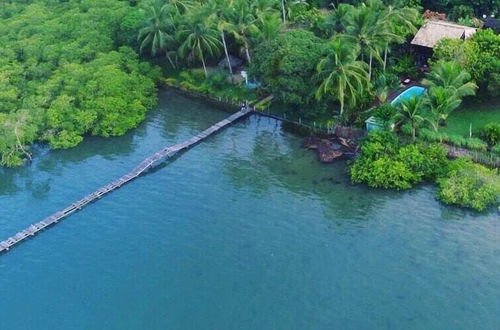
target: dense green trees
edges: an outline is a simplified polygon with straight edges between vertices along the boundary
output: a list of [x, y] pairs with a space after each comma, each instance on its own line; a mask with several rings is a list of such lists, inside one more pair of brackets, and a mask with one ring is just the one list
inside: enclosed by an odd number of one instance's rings
[[496, 96], [496, 93], [500, 93], [497, 88], [500, 83], [500, 35], [495, 34], [491, 29], [480, 30], [471, 38], [467, 40], [455, 40], [445, 39], [438, 44], [435, 50], [434, 55], [437, 60], [454, 61], [460, 64], [461, 68], [470, 73], [472, 80], [476, 82], [479, 87], [481, 93], [486, 93]]
[[255, 59], [251, 69], [252, 74], [262, 78], [270, 92], [277, 96], [287, 104], [292, 105], [301, 106], [312, 103], [314, 96], [314, 77], [316, 70], [316, 64], [320, 59], [326, 47], [323, 41], [311, 32], [300, 29], [293, 30], [284, 32], [273, 39], [258, 46], [255, 52]]
[[140, 51], [143, 51], [146, 47], [154, 57], [159, 52], [163, 51], [172, 66], [176, 67], [172, 60], [170, 47], [175, 40], [173, 28], [174, 26], [174, 17], [172, 13], [168, 11], [168, 7], [160, 5], [157, 3], [147, 5], [146, 10], [147, 24], [139, 32], [138, 39], [141, 40]]
[[478, 164], [474, 164], [472, 161], [462, 158], [449, 163], [447, 173], [438, 180], [439, 191], [438, 196], [440, 200], [447, 204], [457, 205], [474, 209], [480, 211], [482, 211], [491, 206], [496, 204], [500, 199], [500, 177], [496, 169], [490, 169]]
[[356, 60], [359, 53], [359, 49], [356, 44], [344, 41], [340, 38], [336, 38], [328, 44], [327, 51], [327, 55], [317, 64], [318, 77], [320, 84], [315, 96], [319, 99], [329, 95], [340, 102], [340, 114], [343, 116], [346, 102], [351, 106], [355, 106], [359, 100], [360, 95], [367, 89], [369, 81], [369, 77], [367, 73], [367, 66], [365, 62]]
[[425, 8], [438, 11], [447, 13], [453, 18], [457, 18], [462, 16], [466, 14], [472, 15], [473, 14], [480, 17], [483, 15], [487, 15], [487, 16], [499, 14], [500, 10], [500, 0], [476, 0], [472, 1], [466, 0], [422, 0], [422, 6]]
[[383, 131], [370, 133], [368, 140], [363, 143], [362, 148], [362, 155], [357, 158], [350, 169], [351, 178], [354, 183], [365, 183], [371, 187], [390, 189], [409, 189], [415, 184], [427, 181], [433, 181], [442, 176], [445, 172], [447, 164], [446, 150], [442, 147], [438, 145], [426, 146], [418, 144], [401, 145], [396, 136], [392, 132]]
[[117, 39], [132, 41], [136, 38], [117, 38], [125, 31], [138, 26], [136, 21], [142, 17], [135, 8], [129, 7], [128, 3], [112, 0], [89, 0], [62, 2], [33, 0], [21, 2], [0, 1], [0, 144], [1, 164], [12, 166], [22, 164], [23, 160], [30, 158], [29, 145], [36, 141], [47, 141], [54, 148], [66, 148], [78, 144], [86, 134], [105, 136], [122, 134], [142, 120], [147, 109], [153, 106], [156, 96], [155, 80], [158, 74], [150, 65], [139, 61], [134, 50], [128, 47], [116, 48]]
[[[144, 27], [139, 33], [142, 49], [147, 50], [152, 57], [175, 56], [184, 65], [193, 66], [202, 65], [207, 77], [210, 71], [206, 68], [219, 60], [222, 53], [229, 60], [230, 52], [245, 59], [254, 79], [260, 80], [265, 88], [285, 103], [295, 105], [299, 108], [315, 106], [316, 110], [322, 108], [311, 96], [316, 93], [324, 102], [340, 104], [329, 109], [338, 109], [343, 116], [345, 109], [355, 110], [360, 104], [359, 99], [368, 100], [375, 90], [370, 82], [376, 71], [385, 69], [390, 48], [396, 44], [403, 42], [405, 36], [416, 30], [418, 15], [414, 8], [404, 7], [404, 3], [385, 3], [381, 0], [357, 2], [356, 6], [341, 3], [328, 11], [321, 11], [312, 3], [275, 0], [246, 1], [242, 0], [202, 0], [184, 1], [190, 10], [178, 9], [173, 1], [143, 0], [142, 5], [145, 14]], [[347, 45], [341, 47], [341, 42], [331, 40], [343, 40]], [[318, 65], [323, 56], [325, 61]]]
[[372, 132], [362, 146], [362, 155], [357, 158], [350, 168], [351, 179], [355, 183], [366, 183], [369, 187], [391, 189], [410, 189], [413, 185], [423, 182], [436, 182], [439, 188], [437, 197], [446, 204], [452, 204], [470, 208], [481, 211], [496, 204], [500, 201], [500, 178], [496, 169], [488, 169], [465, 158], [461, 158], [453, 161], [448, 160], [446, 151], [442, 146], [435, 144], [427, 146], [420, 144], [401, 144], [392, 132]]
[[202, 62], [203, 67], [206, 77], [208, 77], [208, 73], [206, 65], [206, 59], [208, 55], [213, 58], [218, 56], [222, 47], [222, 43], [219, 38], [219, 34], [217, 26], [210, 16], [206, 17], [199, 15], [199, 12], [195, 12], [189, 16], [192, 18], [187, 22], [179, 27], [177, 34], [179, 40], [183, 40], [179, 48], [179, 54], [190, 60], [198, 60]]

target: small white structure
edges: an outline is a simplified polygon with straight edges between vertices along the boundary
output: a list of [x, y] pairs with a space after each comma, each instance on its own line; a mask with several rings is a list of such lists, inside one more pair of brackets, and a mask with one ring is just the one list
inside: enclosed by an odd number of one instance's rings
[[248, 85], [248, 75], [246, 71], [241, 71], [240, 74], [245, 80], [245, 84]]

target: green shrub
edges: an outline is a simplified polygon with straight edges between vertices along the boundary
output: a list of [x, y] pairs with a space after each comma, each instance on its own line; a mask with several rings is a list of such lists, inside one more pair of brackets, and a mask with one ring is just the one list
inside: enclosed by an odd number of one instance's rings
[[481, 130], [481, 135], [482, 139], [488, 143], [489, 145], [493, 146], [499, 143], [500, 141], [500, 123], [492, 123], [485, 125]]
[[351, 176], [354, 183], [367, 183], [369, 187], [391, 189], [407, 189], [411, 188], [413, 183], [417, 181], [418, 179], [403, 162], [394, 159], [387, 156], [385, 156], [374, 160], [365, 159], [355, 163], [351, 169]]
[[367, 157], [372, 159], [377, 158], [385, 154], [394, 154], [399, 146], [399, 142], [397, 137], [394, 133], [385, 131], [372, 131], [369, 135], [367, 140], [362, 144], [361, 149], [363, 156]]
[[496, 97], [500, 96], [500, 72], [498, 73], [491, 73], [490, 78], [488, 82], [488, 86], [487, 89], [490, 95]]
[[491, 148], [491, 152], [497, 155], [500, 155], [500, 143], [496, 145]]
[[420, 145], [421, 151], [424, 155], [424, 161], [420, 164], [418, 169], [422, 171], [424, 180], [431, 181], [429, 180], [435, 181], [439, 177], [443, 176], [448, 170], [448, 165], [449, 161], [447, 157], [448, 152], [444, 147], [439, 144], [433, 144], [426, 147]]
[[391, 72], [396, 75], [402, 77], [409, 77], [412, 79], [416, 79], [419, 77], [420, 73], [416, 64], [416, 60], [414, 56], [407, 55], [401, 57], [397, 59], [395, 65], [390, 67]]
[[395, 135], [389, 132], [381, 131], [371, 132], [368, 139], [361, 145], [362, 155], [358, 157], [350, 169], [351, 178], [354, 183], [366, 183], [368, 186], [378, 188], [409, 189], [414, 184], [429, 180], [434, 180], [443, 174], [447, 166], [446, 150], [441, 146], [436, 144], [430, 146], [426, 146], [418, 144], [400, 145]]
[[426, 128], [422, 128], [421, 130], [420, 128], [418, 135], [420, 139], [426, 142], [432, 142], [430, 143], [439, 142], [443, 142], [448, 141], [448, 136], [444, 133], [435, 132], [435, 131]]
[[373, 114], [373, 115], [377, 120], [379, 122], [386, 128], [387, 128], [392, 124], [395, 113], [396, 114], [397, 110], [394, 106], [389, 103], [385, 103], [381, 105], [374, 109]]
[[224, 72], [219, 71], [209, 75], [207, 79], [205, 79], [204, 83], [209, 91], [217, 91], [232, 87], [228, 81], [228, 74]]
[[467, 140], [465, 137], [458, 135], [449, 135], [447, 139], [447, 142], [457, 147], [462, 147], [467, 145]]
[[465, 146], [469, 149], [476, 151], [486, 151], [487, 147], [487, 145], [485, 142], [478, 138], [468, 138], [470, 139], [466, 139], [466, 144]]
[[450, 163], [447, 175], [445, 177], [438, 180], [439, 189], [438, 196], [440, 200], [447, 204], [451, 204], [474, 209], [478, 211], [482, 211], [491, 206], [495, 205], [500, 199], [500, 178], [496, 169], [489, 169], [484, 166], [474, 163], [466, 158], [461, 158]]

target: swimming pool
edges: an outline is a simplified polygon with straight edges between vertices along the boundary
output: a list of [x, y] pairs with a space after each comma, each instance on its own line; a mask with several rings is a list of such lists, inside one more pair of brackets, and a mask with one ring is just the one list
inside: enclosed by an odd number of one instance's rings
[[[391, 101], [391, 105], [396, 106], [402, 101], [410, 99], [413, 97], [421, 97], [426, 92], [426, 88], [419, 86], [413, 86], [401, 92], [395, 99]], [[367, 131], [369, 132], [374, 130], [378, 130], [382, 129], [382, 125], [377, 120], [375, 117], [371, 116], [365, 122]]]
[[402, 100], [407, 100], [413, 97], [420, 97], [425, 93], [426, 89], [426, 88], [419, 86], [413, 86], [399, 94], [392, 102], [391, 100], [391, 105], [395, 105], [399, 104]]

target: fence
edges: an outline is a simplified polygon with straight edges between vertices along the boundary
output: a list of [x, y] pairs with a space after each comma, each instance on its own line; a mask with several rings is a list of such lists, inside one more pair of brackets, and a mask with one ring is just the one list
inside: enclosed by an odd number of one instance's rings
[[305, 120], [300, 117], [290, 117], [285, 113], [281, 115], [268, 111], [270, 110], [260, 111], [255, 111], [264, 116], [276, 119], [281, 121], [286, 124], [295, 126], [300, 129], [302, 129], [304, 134], [331, 135], [335, 135], [344, 138], [353, 140], [357, 140], [364, 136], [367, 133], [363, 130], [350, 127], [341, 126], [333, 121], [328, 122], [325, 124], [309, 120]]
[[454, 158], [465, 156], [470, 157], [474, 162], [479, 163], [485, 165], [489, 167], [500, 168], [500, 156], [497, 155], [491, 152], [487, 152], [475, 151], [449, 145], [446, 145], [449, 155]]

